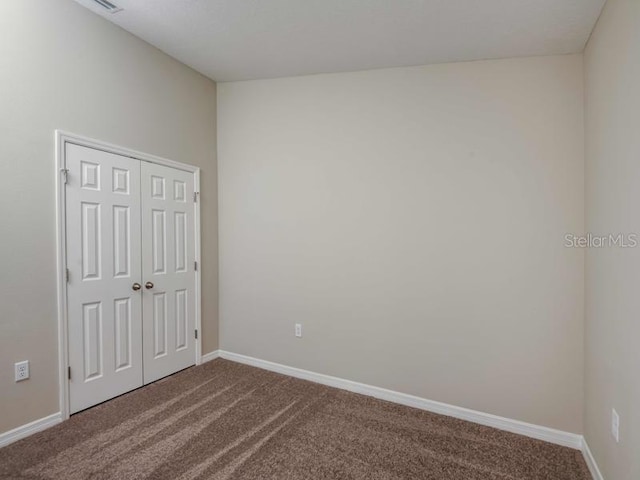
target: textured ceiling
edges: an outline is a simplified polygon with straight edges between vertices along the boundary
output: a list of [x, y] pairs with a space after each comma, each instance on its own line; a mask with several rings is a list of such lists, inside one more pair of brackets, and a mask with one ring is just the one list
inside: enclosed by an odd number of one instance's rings
[[227, 81], [415, 65], [494, 58], [572, 53], [581, 52], [606, 0], [109, 0], [124, 10], [114, 14], [107, 13], [92, 0], [75, 0], [214, 80]]

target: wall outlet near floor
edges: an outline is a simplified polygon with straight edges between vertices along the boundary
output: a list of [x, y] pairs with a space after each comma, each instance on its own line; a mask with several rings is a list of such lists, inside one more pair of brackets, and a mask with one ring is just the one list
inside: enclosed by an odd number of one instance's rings
[[619, 416], [616, 410], [612, 409], [611, 426], [611, 430], [612, 434], [617, 444], [619, 441], [619, 431], [620, 421]]
[[18, 382], [29, 378], [29, 361], [28, 360], [20, 362], [14, 364], [15, 372], [15, 381]]
[[296, 323], [295, 326], [295, 336], [298, 337], [302, 337], [302, 325], [298, 323]]

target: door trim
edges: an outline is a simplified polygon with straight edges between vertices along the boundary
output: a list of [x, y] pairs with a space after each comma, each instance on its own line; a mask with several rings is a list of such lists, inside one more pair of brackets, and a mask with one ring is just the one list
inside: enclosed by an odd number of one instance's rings
[[58, 321], [58, 341], [59, 399], [60, 411], [62, 420], [69, 419], [69, 384], [67, 375], [69, 362], [68, 355], [68, 315], [66, 269], [67, 262], [66, 255], [66, 213], [65, 170], [66, 166], [65, 147], [67, 143], [73, 144], [177, 169], [192, 173], [194, 177], [194, 190], [196, 194], [194, 217], [195, 239], [195, 256], [198, 267], [195, 273], [195, 327], [198, 332], [198, 337], [195, 341], [195, 364], [199, 365], [201, 361], [202, 342], [201, 309], [201, 276], [202, 264], [201, 260], [200, 183], [200, 168], [186, 164], [90, 138], [60, 130], [55, 130], [55, 157], [56, 225], [56, 235], [57, 239], [56, 252], [57, 273]]

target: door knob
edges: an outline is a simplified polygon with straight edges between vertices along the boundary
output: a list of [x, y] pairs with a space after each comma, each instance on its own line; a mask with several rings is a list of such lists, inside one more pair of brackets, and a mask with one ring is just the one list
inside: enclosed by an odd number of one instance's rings
[[149, 281], [145, 283], [145, 288], [148, 289], [152, 289], [154, 286], [155, 285], [151, 282]]
[[132, 289], [135, 291], [137, 291], [141, 289], [141, 285], [139, 283], [135, 283], [132, 285]]

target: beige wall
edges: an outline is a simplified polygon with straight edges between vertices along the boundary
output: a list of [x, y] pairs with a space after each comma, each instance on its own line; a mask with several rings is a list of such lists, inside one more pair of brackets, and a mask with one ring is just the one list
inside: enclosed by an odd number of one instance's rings
[[[586, 273], [586, 331], [585, 432], [587, 441], [605, 478], [609, 480], [638, 480], [640, 476], [640, 247], [627, 249], [617, 248], [590, 249], [587, 254]], [[585, 51], [586, 93], [586, 183], [587, 229], [595, 235], [640, 233], [640, 0], [609, 0]], [[611, 408], [616, 409], [620, 416], [620, 441], [617, 445], [611, 434]]]
[[[220, 348], [239, 353], [576, 433], [582, 433], [584, 266], [583, 251], [564, 248], [564, 234], [584, 231], [584, 164], [582, 59], [580, 55], [479, 62], [218, 84], [220, 205]], [[304, 338], [294, 338], [295, 322], [303, 323]]]
[[[204, 353], [217, 348], [217, 209], [215, 84], [152, 47], [69, 0], [0, 1], [0, 214], [2, 220], [0, 270], [0, 433], [58, 411], [55, 218], [54, 173], [54, 129], [62, 129], [202, 167], [203, 273], [203, 313]], [[13, 363], [25, 359], [31, 360], [31, 380], [19, 383], [13, 382]]]

